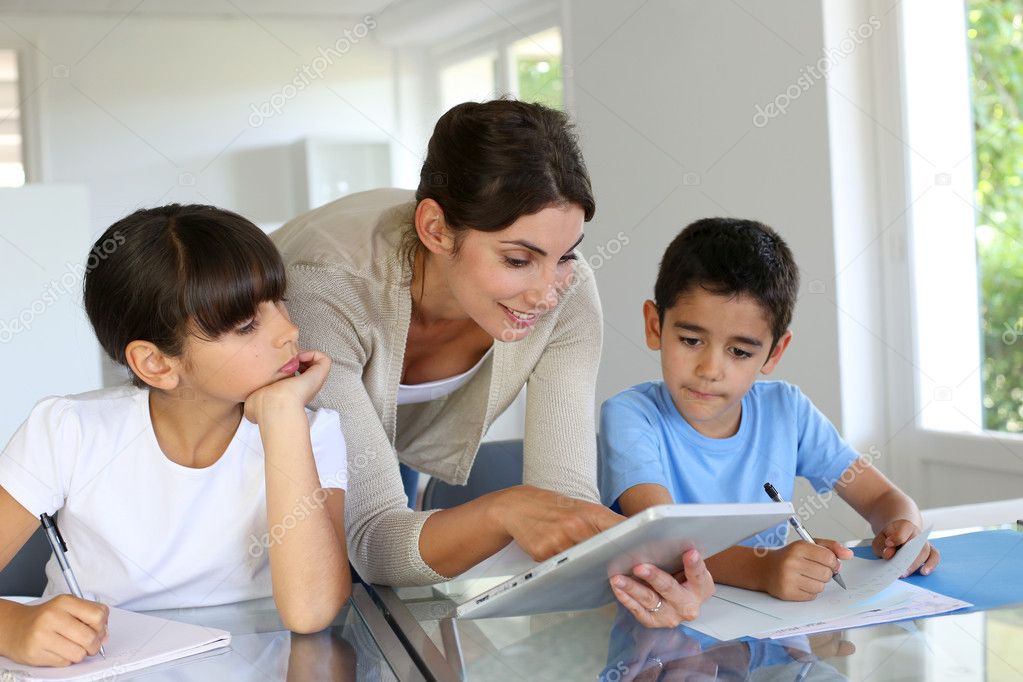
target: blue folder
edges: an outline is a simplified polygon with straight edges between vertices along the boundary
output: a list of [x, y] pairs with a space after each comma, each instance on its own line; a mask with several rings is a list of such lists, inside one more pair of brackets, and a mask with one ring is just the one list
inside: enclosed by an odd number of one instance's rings
[[[944, 595], [973, 603], [973, 608], [956, 612], [961, 613], [990, 609], [1023, 603], [1023, 534], [1009, 529], [977, 532], [935, 539], [931, 542], [941, 552], [941, 563], [929, 577], [916, 574], [907, 578], [908, 582]], [[862, 558], [875, 558], [870, 547], [856, 547], [853, 553]]]

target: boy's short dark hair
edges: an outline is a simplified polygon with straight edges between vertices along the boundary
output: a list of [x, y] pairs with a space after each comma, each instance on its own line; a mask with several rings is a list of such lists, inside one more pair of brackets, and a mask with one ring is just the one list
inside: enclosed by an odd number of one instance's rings
[[666, 310], [672, 307], [680, 296], [698, 286], [713, 294], [729, 296], [747, 296], [757, 301], [768, 315], [773, 337], [772, 347], [789, 327], [798, 290], [799, 274], [792, 253], [783, 239], [771, 228], [757, 221], [727, 218], [704, 218], [685, 227], [668, 246], [661, 261], [655, 286], [654, 299], [662, 324]]
[[[171, 357], [180, 355], [189, 332], [213, 340], [255, 314], [260, 302], [283, 300], [286, 287], [286, 271], [279, 252], [266, 234], [243, 216], [211, 206], [173, 204], [161, 207], [139, 210], [111, 225], [90, 250], [84, 285], [84, 306], [99, 342], [112, 361], [127, 366], [125, 348], [133, 340], [149, 341]], [[142, 387], [142, 382], [133, 375], [133, 383]]]

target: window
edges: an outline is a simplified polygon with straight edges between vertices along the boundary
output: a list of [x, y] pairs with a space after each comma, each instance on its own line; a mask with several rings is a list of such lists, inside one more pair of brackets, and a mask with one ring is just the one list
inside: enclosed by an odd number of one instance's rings
[[[875, 369], [886, 376], [884, 442], [891, 454], [891, 474], [913, 495], [922, 508], [1018, 497], [1023, 481], [1023, 440], [1009, 419], [992, 422], [992, 408], [999, 403], [990, 388], [1003, 386], [1009, 400], [1021, 385], [1019, 364], [1010, 365], [1000, 381], [992, 370], [996, 338], [1011, 353], [1023, 342], [1009, 334], [1020, 314], [1021, 299], [998, 300], [1014, 291], [1006, 278], [1020, 277], [1020, 261], [995, 264], [989, 252], [1003, 228], [1022, 218], [1007, 211], [1004, 219], [990, 201], [1001, 184], [1010, 189], [1015, 180], [992, 182], [988, 165], [1016, 147], [1019, 131], [988, 133], [990, 122], [1005, 119], [980, 88], [1004, 89], [1011, 81], [988, 81], [987, 71], [1004, 74], [995, 63], [978, 65], [977, 60], [1012, 58], [1016, 20], [1005, 11], [997, 24], [981, 28], [978, 3], [1002, 9], [1011, 3], [995, 0], [937, 0], [926, 3], [897, 3], [887, 15], [872, 54], [876, 67], [864, 65], [860, 78], [872, 88], [871, 135], [862, 141], [876, 146], [878, 228], [875, 237], [882, 259], [885, 358]], [[975, 40], [1002, 41], [989, 55]], [[987, 279], [997, 275], [1004, 284], [994, 290]], [[1005, 66], [1017, 79], [1019, 66]]]
[[938, 432], [980, 433], [983, 429], [982, 358], [974, 196], [974, 141], [970, 103], [970, 74], [964, 7], [960, 2], [906, 3], [900, 7], [903, 14], [905, 135], [901, 135], [908, 178], [904, 207], [909, 227], [908, 251], [911, 275], [916, 411], [921, 428]]
[[440, 98], [443, 111], [446, 111], [457, 104], [468, 101], [480, 101], [493, 98], [497, 91], [497, 59], [495, 53], [487, 53], [452, 64], [440, 71]]
[[21, 112], [19, 106], [19, 90], [17, 53], [13, 50], [0, 50], [0, 187], [16, 187], [25, 184], [25, 176], [21, 127]]
[[562, 51], [560, 31], [556, 28], [551, 28], [513, 43], [509, 49], [511, 72], [512, 93], [518, 98], [525, 101], [541, 103], [553, 108], [563, 108], [563, 86], [561, 72], [561, 57]]
[[968, 5], [968, 37], [971, 73], [970, 81], [975, 145], [975, 186], [977, 257], [979, 274], [983, 349], [983, 424], [986, 429], [1018, 433], [1023, 432], [1023, 382], [1019, 373], [1023, 367], [1023, 160], [1023, 80], [1023, 9], [1018, 2], [1005, 0], [969, 0]]
[[459, 103], [467, 101], [483, 101], [507, 94], [524, 101], [538, 102], [554, 108], [563, 108], [563, 88], [561, 64], [562, 48], [560, 31], [556, 26], [522, 37], [518, 32], [483, 41], [477, 49], [460, 50], [456, 57], [444, 59], [439, 70], [439, 100], [442, 112]]

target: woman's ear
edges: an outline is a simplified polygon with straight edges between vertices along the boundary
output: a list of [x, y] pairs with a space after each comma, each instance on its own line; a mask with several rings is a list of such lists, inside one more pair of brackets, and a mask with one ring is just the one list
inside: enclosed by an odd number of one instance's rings
[[180, 361], [176, 358], [167, 355], [154, 344], [147, 341], [136, 340], [131, 342], [126, 346], [125, 353], [126, 361], [129, 367], [136, 376], [150, 386], [167, 391], [172, 390], [178, 386], [180, 379], [178, 372]]
[[420, 243], [431, 252], [440, 255], [451, 255], [454, 250], [454, 238], [451, 229], [447, 226], [443, 210], [439, 204], [433, 199], [424, 199], [416, 206], [415, 219], [415, 227]]

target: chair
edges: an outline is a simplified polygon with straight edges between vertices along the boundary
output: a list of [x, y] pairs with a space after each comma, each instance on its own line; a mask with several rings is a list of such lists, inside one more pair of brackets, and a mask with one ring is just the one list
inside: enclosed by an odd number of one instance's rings
[[[484, 443], [480, 445], [466, 485], [453, 485], [431, 477], [424, 490], [422, 509], [426, 510], [450, 508], [470, 501], [484, 494], [521, 484], [523, 465], [523, 440], [507, 440]], [[441, 637], [444, 648], [450, 661], [457, 661], [461, 670], [464, 666], [458, 631], [458, 624], [454, 619], [446, 618], [440, 622]]]
[[41, 596], [47, 583], [44, 567], [52, 552], [43, 530], [39, 528], [31, 537], [5, 568], [0, 573], [0, 595], [11, 596]]
[[487, 493], [522, 484], [523, 456], [523, 440], [506, 440], [484, 443], [480, 446], [467, 482], [464, 486], [449, 484], [432, 477], [424, 489], [422, 510], [444, 509], [460, 505]]

